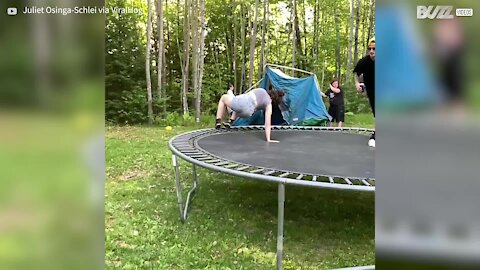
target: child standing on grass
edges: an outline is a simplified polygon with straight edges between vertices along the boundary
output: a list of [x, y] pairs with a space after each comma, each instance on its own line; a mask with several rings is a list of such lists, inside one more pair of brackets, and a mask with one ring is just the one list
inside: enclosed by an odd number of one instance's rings
[[343, 91], [340, 87], [338, 79], [333, 79], [329, 86], [329, 90], [325, 93], [329, 99], [330, 105], [328, 112], [332, 119], [329, 126], [333, 126], [333, 123], [336, 122], [338, 123], [338, 127], [342, 127], [344, 120], [344, 96]]

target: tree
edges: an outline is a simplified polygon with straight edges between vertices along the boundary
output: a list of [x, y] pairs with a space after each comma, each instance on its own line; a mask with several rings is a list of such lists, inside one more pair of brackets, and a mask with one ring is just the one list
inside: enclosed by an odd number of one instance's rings
[[[297, 28], [295, 24], [296, 4], [296, 0], [292, 0], [291, 22], [292, 36], [292, 67], [295, 68], [296, 66], [296, 39], [297, 37], [295, 29]], [[292, 75], [294, 78], [295, 74], [295, 70], [292, 70]]]
[[298, 56], [299, 61], [298, 61], [300, 68], [304, 68], [303, 61], [303, 56], [301, 40], [301, 35], [297, 10], [297, 2], [298, 1], [294, 0], [294, 31], [295, 37], [294, 41], [296, 44], [296, 52], [298, 52]]
[[199, 42], [198, 19], [199, 21], [198, 14], [199, 14], [198, 9], [198, 0], [192, 0], [191, 5], [192, 7], [190, 19], [191, 21], [192, 46], [192, 61], [193, 83], [193, 91], [195, 97], [193, 101], [194, 102], [193, 106], [195, 109], [195, 121], [198, 123], [200, 120], [200, 113], [197, 114], [197, 111], [200, 112], [200, 108], [197, 108], [198, 103], [196, 99], [200, 97], [198, 96], [199, 88], [199, 82], [198, 78], [199, 74], [198, 66], [199, 62], [198, 60], [199, 56]]
[[237, 93], [242, 93], [244, 89], [245, 77], [245, 70], [246, 60], [245, 45], [246, 33], [245, 28], [247, 27], [246, 24], [244, 8], [244, 4], [242, 1], [241, 8], [242, 19], [241, 22], [241, 34], [242, 64], [242, 68], [241, 77], [240, 88]]
[[184, 115], [188, 114], [188, 103], [187, 96], [189, 81], [189, 66], [190, 44], [190, 27], [189, 23], [190, 5], [189, 0], [185, 0], [184, 17], [184, 23], [183, 27], [184, 35], [184, 43], [183, 58], [182, 81], [182, 97], [183, 113]]
[[164, 110], [166, 110], [165, 106], [164, 97], [165, 99], [163, 92], [166, 92], [162, 89], [164, 89], [165, 63], [164, 41], [163, 22], [163, 0], [156, 0], [157, 20], [158, 37], [159, 41], [158, 46], [157, 75], [158, 81], [157, 92], [157, 96], [159, 105], [163, 105]]
[[347, 52], [347, 56], [346, 75], [346, 83], [348, 83], [350, 79], [350, 73], [349, 71], [351, 67], [352, 55], [353, 32], [354, 24], [354, 0], [350, 0], [350, 15], [349, 34]]
[[[356, 3], [356, 9], [355, 7], [356, 13], [356, 22], [355, 26], [354, 43], [354, 62], [353, 60], [354, 65], [357, 63], [358, 59], [358, 41], [359, 33], [360, 19], [360, 15], [359, 11], [360, 9], [360, 0], [357, 0]], [[347, 70], [347, 74], [351, 73], [349, 72], [351, 71]]]
[[235, 12], [236, 10], [236, 4], [237, 6], [236, 0], [233, 0], [232, 10], [233, 26], [233, 32], [234, 36], [233, 41], [233, 62], [234, 82], [234, 91], [236, 92], [238, 87], [237, 68], [237, 43], [237, 20]]
[[[302, 51], [304, 52], [304, 57], [307, 57], [308, 53], [307, 44], [307, 22], [306, 24], [307, 18], [307, 10], [305, 6], [305, 0], [303, 0], [302, 4], [303, 10], [303, 27], [304, 43], [304, 47]], [[305, 63], [304, 62], [303, 67], [305, 70], [306, 68]]]
[[[365, 9], [362, 16], [362, 37], [361, 41], [365, 39], [366, 39], [367, 35], [367, 17], [369, 16], [368, 13], [370, 9]], [[366, 42], [361, 42], [362, 46], [362, 50], [361, 55], [362, 53], [362, 56], [366, 49]], [[365, 3], [370, 0], [363, 0]]]
[[314, 72], [317, 73], [318, 71], [318, 60], [319, 54], [318, 56], [319, 44], [319, 12], [320, 12], [318, 0], [314, 0], [314, 20], [313, 24], [314, 28], [314, 33], [313, 40], [312, 53], [314, 65]]
[[369, 20], [369, 24], [368, 33], [366, 37], [365, 44], [367, 47], [368, 45], [368, 40], [369, 40], [371, 36], [373, 31], [373, 27], [374, 21], [373, 15], [375, 8], [374, 9], [375, 3], [375, 1], [374, 0], [370, 0], [370, 5]]
[[340, 68], [341, 58], [340, 54], [340, 50], [339, 31], [340, 33], [339, 26], [339, 17], [337, 4], [335, 2], [334, 13], [334, 20], [336, 36], [336, 43], [335, 48], [336, 64], [335, 75], [339, 80], [341, 71]]
[[268, 32], [268, 5], [268, 0], [264, 0], [263, 13], [263, 18], [262, 35], [261, 46], [260, 57], [259, 74], [259, 78], [260, 80], [263, 75], [263, 71], [264, 73], [263, 66], [264, 66], [266, 61], [265, 46], [266, 40], [266, 36]]
[[196, 100], [196, 115], [197, 123], [199, 122], [201, 111], [201, 104], [202, 90], [203, 86], [202, 84], [203, 80], [204, 60], [204, 56], [205, 26], [205, 0], [200, 0], [200, 12], [201, 20], [200, 25], [201, 29], [200, 34], [200, 40], [199, 61], [198, 72], [199, 72], [197, 85], [199, 86], [197, 93]]
[[151, 23], [152, 19], [151, 2], [150, 0], [147, 0], [147, 6], [148, 11], [147, 20], [147, 33], [146, 52], [145, 63], [146, 71], [145, 69], [146, 74], [147, 90], [147, 96], [148, 116], [148, 120], [149, 124], [153, 124], [153, 117], [152, 96], [152, 92], [150, 63], [151, 38], [152, 34], [152, 27]]
[[256, 39], [256, 34], [258, 11], [258, 1], [260, 0], [255, 0], [255, 5], [254, 16], [253, 27], [251, 28], [250, 43], [250, 62], [249, 66], [250, 66], [248, 87], [249, 89], [252, 85], [253, 76], [254, 72], [254, 59], [255, 55]]

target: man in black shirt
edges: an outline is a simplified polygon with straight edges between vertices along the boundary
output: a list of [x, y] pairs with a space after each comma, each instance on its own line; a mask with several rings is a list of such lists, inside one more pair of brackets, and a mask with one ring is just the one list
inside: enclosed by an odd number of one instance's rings
[[[369, 40], [368, 47], [368, 55], [359, 60], [355, 67], [353, 71], [355, 80], [355, 85], [358, 92], [363, 93], [365, 90], [362, 85], [359, 81], [359, 76], [363, 74], [363, 78], [364, 84], [369, 101], [374, 116], [375, 118], [375, 39], [373, 38]], [[369, 141], [369, 146], [375, 147], [375, 131], [371, 137]]]

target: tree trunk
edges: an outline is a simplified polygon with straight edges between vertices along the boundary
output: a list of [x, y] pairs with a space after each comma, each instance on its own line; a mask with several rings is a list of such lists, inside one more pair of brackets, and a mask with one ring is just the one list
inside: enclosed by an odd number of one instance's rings
[[151, 1], [147, 0], [148, 11], [147, 20], [147, 31], [146, 54], [146, 59], [145, 63], [146, 67], [146, 75], [147, 91], [147, 95], [148, 117], [148, 123], [151, 124], [153, 123], [153, 118], [152, 95], [152, 90], [150, 68], [150, 55], [151, 47], [152, 27], [151, 22], [152, 20]]
[[313, 13], [314, 17], [313, 26], [314, 27], [313, 34], [313, 44], [311, 53], [313, 58], [315, 68], [314, 70], [316, 73], [317, 56], [316, 49], [317, 49], [316, 47], [318, 35], [317, 31], [318, 29], [318, 15], [317, 4], [317, 0], [314, 0], [314, 9]]
[[237, 94], [243, 93], [245, 82], [245, 75], [246, 71], [245, 70], [246, 61], [245, 44], [246, 34], [245, 27], [246, 29], [245, 10], [244, 3], [242, 3], [241, 6], [242, 19], [241, 24], [241, 33], [242, 37], [241, 41], [242, 49], [242, 69], [240, 87], [237, 92]]
[[301, 67], [299, 68], [304, 68], [304, 66], [303, 61], [304, 63], [303, 54], [304, 56], [302, 49], [301, 37], [300, 26], [298, 16], [297, 8], [297, 4], [296, 0], [294, 0], [295, 5], [294, 6], [294, 12], [295, 32], [296, 38], [295, 36], [296, 48], [296, 53], [298, 53], [297, 62], [298, 63], [297, 66]]
[[233, 17], [232, 15], [233, 21], [233, 30], [234, 34], [233, 43], [233, 63], [234, 83], [234, 90], [236, 93], [238, 85], [237, 70], [237, 48], [236, 44], [237, 36], [237, 20], [235, 12], [237, 3], [236, 4], [236, 0], [233, 0], [233, 6], [232, 11]]
[[[359, 13], [360, 7], [360, 0], [357, 0], [356, 3], [356, 22], [355, 26], [354, 43], [354, 59], [353, 63], [354, 65], [357, 63], [358, 59], [358, 41], [359, 35], [360, 17], [360, 11]], [[349, 72], [351, 71], [347, 70], [347, 74], [351, 73]]]
[[264, 0], [263, 13], [263, 19], [262, 34], [261, 47], [260, 56], [259, 75], [258, 73], [259, 81], [262, 77], [264, 72], [263, 68], [265, 64], [265, 43], [266, 43], [265, 39], [266, 33], [268, 29], [267, 30], [268, 6], [268, 0]]
[[255, 5], [254, 16], [253, 27], [251, 28], [250, 43], [250, 62], [249, 67], [250, 65], [249, 76], [249, 80], [248, 87], [249, 89], [252, 85], [254, 70], [254, 59], [255, 55], [256, 39], [257, 17], [258, 19], [258, 4], [259, 0], [255, 0]]
[[[231, 39], [230, 25], [227, 25], [225, 29], [225, 37], [224, 35], [225, 41], [226, 54], [227, 68], [229, 74], [233, 73], [233, 67], [231, 54], [232, 48], [231, 49], [232, 44]], [[229, 83], [231, 81], [230, 78], [228, 79]]]
[[375, 2], [374, 0], [370, 0], [370, 4], [369, 19], [369, 23], [368, 34], [365, 41], [365, 46], [368, 46], [368, 41], [372, 35], [374, 22], [374, 18], [373, 14], [375, 9]]
[[[165, 42], [164, 41], [163, 53], [162, 51], [163, 67], [163, 74], [162, 87], [162, 91], [163, 97], [162, 95], [163, 105], [163, 116], [166, 117], [167, 107], [167, 87], [166, 89], [167, 81], [167, 67]], [[167, 34], [167, 36], [167, 42], [169, 39]], [[167, 2], [165, 2], [165, 3], [167, 7]], [[168, 29], [167, 27], [167, 31], [168, 33]]]
[[192, 47], [192, 57], [193, 87], [194, 97], [192, 106], [195, 108], [195, 120], [198, 124], [199, 120], [199, 115], [197, 115], [197, 111], [200, 109], [196, 107], [198, 103], [196, 100], [198, 96], [199, 87], [198, 84], [198, 66], [199, 44], [198, 21], [198, 0], [192, 0], [192, 5], [191, 3], [192, 9], [190, 19], [191, 19]]
[[323, 62], [322, 69], [322, 81], [321, 79], [322, 83], [321, 84], [323, 88], [324, 83], [325, 71], [326, 65], [326, 61], [325, 57]]
[[163, 83], [165, 74], [164, 73], [165, 68], [164, 65], [164, 44], [163, 21], [163, 0], [156, 0], [157, 22], [157, 29], [159, 42], [158, 45], [157, 73], [157, 93], [158, 103], [160, 106], [164, 105], [163, 99]]
[[[306, 17], [307, 13], [305, 5], [305, 0], [303, 0], [302, 4], [303, 8], [303, 18], [304, 16], [303, 25], [303, 29], [304, 41], [304, 45], [303, 50], [305, 58], [306, 59], [308, 54], [307, 43], [307, 34]], [[306, 69], [306, 65], [304, 62], [303, 68]]]
[[266, 1], [266, 14], [265, 33], [266, 37], [265, 41], [266, 49], [265, 47], [264, 58], [264, 65], [267, 64], [268, 64], [269, 43], [269, 30], [268, 32], [269, 26], [269, 4], [268, 0], [263, 0]]
[[200, 122], [201, 110], [201, 104], [202, 82], [203, 78], [204, 58], [204, 50], [205, 28], [205, 0], [200, 0], [200, 12], [201, 20], [200, 25], [201, 29], [200, 34], [200, 44], [199, 61], [198, 70], [199, 74], [198, 77], [198, 84], [199, 88], [198, 89], [196, 99], [196, 119], [197, 123]]
[[319, 60], [320, 53], [319, 49], [320, 31], [322, 30], [321, 26], [323, 25], [322, 18], [323, 13], [321, 12], [320, 7], [320, 1], [316, 0], [315, 0], [314, 7], [315, 7], [314, 18], [314, 38], [313, 51], [315, 68], [314, 70], [316, 74], [318, 72]]
[[190, 44], [190, 32], [189, 21], [190, 5], [188, 0], [185, 0], [184, 17], [184, 23], [183, 27], [184, 35], [183, 65], [182, 76], [182, 97], [183, 113], [184, 115], [188, 114], [188, 103], [187, 96], [189, 80], [189, 66]]
[[[366, 50], [366, 42], [361, 42], [361, 41], [366, 40], [367, 34], [367, 23], [368, 11], [365, 11], [365, 9], [363, 9], [362, 16], [362, 38], [360, 41], [362, 47], [360, 54], [360, 58], [362, 58], [364, 53]], [[366, 4], [366, 0], [363, 0], [364, 4]]]
[[350, 16], [349, 33], [349, 37], [347, 51], [347, 56], [346, 75], [346, 79], [345, 83], [349, 83], [350, 77], [350, 73], [349, 71], [351, 66], [352, 56], [352, 48], [353, 38], [354, 18], [354, 0], [350, 0]]
[[[292, 4], [291, 21], [292, 42], [292, 68], [296, 68], [296, 28], [297, 28], [295, 24], [296, 4], [296, 0], [292, 0]], [[295, 70], [292, 70], [292, 77], [296, 76], [295, 75]]]
[[335, 4], [334, 11], [334, 20], [336, 36], [336, 45], [335, 47], [336, 63], [335, 75], [338, 79], [340, 76], [340, 61], [341, 63], [340, 54], [339, 33], [340, 32], [339, 27], [339, 21], [338, 8]]

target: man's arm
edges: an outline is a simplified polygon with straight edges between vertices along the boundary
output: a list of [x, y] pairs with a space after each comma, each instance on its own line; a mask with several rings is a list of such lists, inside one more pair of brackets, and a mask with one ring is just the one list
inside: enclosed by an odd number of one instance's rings
[[265, 114], [265, 133], [267, 142], [278, 142], [280, 141], [272, 140], [271, 139], [271, 121], [272, 109], [272, 105], [270, 104], [266, 107]]
[[358, 77], [357, 73], [354, 73], [355, 85], [357, 91], [361, 93], [362, 91], [362, 90], [359, 80], [359, 75]]
[[354, 75], [355, 85], [357, 91], [361, 93], [362, 91], [362, 89], [360, 83], [359, 77], [363, 72], [363, 59], [360, 59], [357, 63], [353, 71]]

